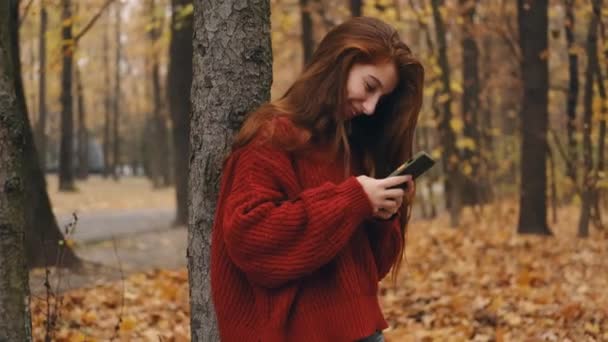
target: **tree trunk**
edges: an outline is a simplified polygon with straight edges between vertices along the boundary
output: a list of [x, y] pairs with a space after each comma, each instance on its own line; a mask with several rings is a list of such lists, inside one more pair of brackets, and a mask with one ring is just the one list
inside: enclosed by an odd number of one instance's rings
[[77, 169], [77, 178], [85, 180], [88, 176], [88, 131], [86, 125], [86, 113], [84, 99], [84, 93], [81, 74], [80, 67], [76, 66], [75, 71], [77, 94], [78, 125], [77, 138], [77, 156], [78, 160]]
[[169, 168], [169, 145], [166, 118], [162, 111], [163, 106], [161, 93], [160, 68], [157, 45], [162, 32], [162, 24], [156, 13], [156, 7], [155, 0], [148, 0], [149, 14], [151, 18], [150, 27], [148, 35], [153, 53], [151, 56], [150, 75], [152, 90], [154, 133], [152, 137], [156, 146], [156, 153], [153, 154], [154, 158], [154, 162], [155, 176], [153, 180], [154, 187], [165, 187], [171, 184]]
[[0, 123], [0, 185], [0, 243], [0, 341], [31, 341], [31, 322], [29, 308], [29, 288], [24, 245], [26, 220], [26, 186], [28, 181], [24, 156], [25, 148], [24, 136], [29, 129], [28, 122], [24, 121], [25, 113], [19, 113], [25, 106], [19, 106], [15, 84], [20, 71], [14, 64], [18, 62], [12, 56], [18, 56], [16, 41], [10, 36], [17, 34], [10, 31], [17, 29], [19, 1], [10, 0], [0, 2]]
[[103, 47], [104, 77], [104, 83], [103, 87], [104, 91], [104, 122], [103, 145], [103, 157], [104, 161], [103, 174], [104, 178], [112, 174], [112, 165], [110, 149], [111, 149], [111, 141], [110, 137], [112, 124], [111, 105], [110, 84], [110, 72], [109, 39], [110, 16], [109, 12], [106, 16], [107, 20], [106, 24], [104, 28]]
[[479, 129], [479, 93], [480, 89], [479, 70], [479, 50], [474, 37], [475, 27], [474, 21], [476, 13], [477, 1], [460, 0], [460, 5], [463, 6], [463, 29], [462, 50], [463, 66], [462, 70], [463, 84], [462, 109], [464, 128], [463, 132], [466, 141], [471, 141], [475, 145], [465, 144], [463, 151], [463, 159], [460, 166], [465, 169], [465, 185], [461, 190], [461, 194], [464, 204], [473, 205], [484, 203], [486, 200], [483, 195], [482, 185], [488, 182], [482, 182], [480, 173], [481, 153], [481, 141]]
[[46, 95], [46, 34], [48, 22], [48, 16], [45, 4], [44, 5], [45, 0], [40, 0], [40, 4], [41, 8], [40, 13], [39, 48], [39, 92], [38, 96], [39, 102], [39, 116], [36, 128], [36, 140], [40, 158], [40, 162], [43, 172], [46, 170], [46, 124], [47, 118]]
[[455, 134], [451, 127], [452, 116], [451, 105], [452, 100], [450, 74], [450, 68], [447, 53], [446, 31], [443, 19], [440, 13], [440, 7], [444, 6], [444, 0], [431, 0], [437, 42], [438, 56], [438, 60], [441, 71], [442, 92], [441, 96], [442, 110], [438, 125], [441, 145], [443, 150], [442, 157], [443, 166], [446, 178], [445, 182], [446, 206], [449, 210], [450, 214], [451, 227], [456, 227], [459, 222], [462, 204], [460, 195], [461, 193], [462, 176], [458, 169], [460, 159], [455, 144]]
[[217, 200], [223, 157], [229, 152], [232, 136], [239, 128], [246, 114], [269, 99], [272, 80], [272, 55], [270, 35], [270, 0], [258, 0], [255, 5], [235, 0], [227, 0], [220, 2], [205, 0], [195, 0], [194, 5], [194, 42], [192, 98], [192, 114], [190, 141], [192, 152], [190, 175], [191, 194], [189, 202], [189, 213], [188, 262], [191, 306], [191, 328], [193, 341], [218, 341], [219, 337], [212, 303], [210, 283], [210, 250], [211, 232]]
[[[26, 183], [24, 183], [26, 208], [26, 229], [25, 233], [26, 245], [26, 257], [29, 268], [48, 266], [56, 266], [77, 268], [81, 265], [81, 261], [69, 247], [63, 243], [64, 238], [53, 213], [47, 191], [46, 181], [39, 163], [40, 163], [29, 121], [21, 77], [21, 70], [19, 49], [18, 26], [16, 19], [10, 31], [12, 42], [12, 57], [15, 75], [15, 88], [18, 108], [18, 113], [22, 114], [25, 125], [23, 133], [24, 144], [23, 151]], [[18, 18], [18, 10], [14, 8], [13, 18]]]
[[119, 1], [114, 4], [115, 8], [115, 41], [116, 45], [115, 66], [115, 72], [113, 100], [113, 145], [112, 172], [114, 180], [118, 180], [121, 166], [120, 143], [119, 127], [120, 109], [120, 100], [121, 96], [120, 87], [120, 72], [121, 50], [121, 5]]
[[[596, 77], [599, 93], [601, 99], [600, 124], [598, 138], [597, 165], [595, 178], [599, 180], [605, 169], [605, 141], [607, 128], [606, 125], [606, 118], [608, 114], [608, 106], [606, 90], [601, 69], [598, 64], [598, 70]], [[600, 188], [597, 188], [597, 183], [594, 189], [593, 204], [596, 220], [598, 224], [598, 228], [603, 228], [600, 206]], [[604, 52], [608, 54], [608, 51]]]
[[518, 233], [525, 233], [551, 235], [547, 222], [547, 183], [546, 168], [548, 144], [547, 139], [548, 111], [548, 65], [547, 61], [548, 51], [548, 0], [539, 0], [532, 2], [524, 0], [518, 0], [519, 39], [523, 58], [521, 73], [523, 80], [523, 100], [521, 112], [521, 125], [523, 141], [521, 147], [521, 175], [520, 206], [518, 228]]
[[193, 36], [192, 21], [192, 13], [178, 18], [177, 13], [188, 6], [192, 6], [192, 0], [172, 0], [170, 56], [167, 84], [169, 106], [172, 120], [175, 163], [175, 175], [177, 210], [175, 225], [186, 225], [188, 220], [188, 179], [190, 150], [189, 145], [191, 107], [190, 102], [190, 95], [192, 80], [192, 40]]
[[596, 180], [594, 178], [591, 134], [592, 130], [593, 102], [594, 94], [593, 87], [594, 79], [599, 70], [599, 65], [597, 45], [597, 36], [600, 17], [601, 0], [593, 0], [592, 5], [593, 9], [587, 37], [587, 45], [586, 49], [588, 61], [585, 73], [584, 95], [583, 104], [584, 109], [583, 118], [583, 143], [582, 202], [578, 233], [578, 237], [587, 237], [589, 233], [589, 225], [593, 203], [593, 194]]
[[576, 175], [577, 147], [575, 135], [576, 127], [576, 109], [579, 90], [578, 67], [578, 56], [574, 49], [574, 31], [575, 19], [573, 5], [574, 7], [574, 0], [566, 0], [566, 20], [565, 27], [567, 42], [568, 54], [569, 82], [567, 104], [567, 128], [568, 150], [568, 158], [566, 161], [566, 174], [575, 184], [577, 180]]
[[350, 0], [350, 8], [352, 17], [355, 17], [362, 16], [362, 0]]
[[75, 191], [74, 179], [73, 160], [74, 151], [73, 122], [72, 75], [74, 46], [72, 32], [72, 7], [71, 0], [62, 0], [62, 29], [62, 77], [61, 82], [62, 86], [61, 93], [61, 138], [60, 149], [59, 172], [59, 191]]
[[302, 41], [303, 53], [303, 63], [305, 67], [310, 61], [312, 57], [314, 50], [314, 38], [310, 5], [309, 4], [309, 0], [299, 0], [301, 16]]

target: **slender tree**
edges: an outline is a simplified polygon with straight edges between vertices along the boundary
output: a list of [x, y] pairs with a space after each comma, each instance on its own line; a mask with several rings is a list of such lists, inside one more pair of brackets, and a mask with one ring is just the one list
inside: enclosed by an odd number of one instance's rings
[[364, 0], [350, 0], [350, 5], [351, 15], [354, 17], [362, 16], [362, 1]]
[[270, 0], [259, 0], [255, 4], [234, 0], [225, 0], [221, 2], [206, 0], [194, 0], [194, 42], [192, 98], [192, 114], [190, 141], [192, 150], [190, 180], [188, 259], [191, 309], [191, 328], [193, 341], [218, 341], [219, 337], [212, 304], [209, 278], [211, 231], [219, 187], [222, 163], [231, 143], [232, 136], [242, 123], [245, 114], [269, 99], [272, 80], [272, 55], [270, 35]]
[[120, 66], [122, 55], [121, 32], [121, 3], [119, 0], [115, 5], [115, 41], [116, 47], [115, 56], [114, 85], [112, 107], [112, 112], [113, 116], [112, 121], [113, 125], [112, 130], [113, 155], [112, 162], [113, 167], [112, 172], [113, 178], [118, 181], [119, 177], [119, 168], [121, 165], [120, 142], [119, 127], [120, 119], [121, 89]]
[[24, 136], [29, 129], [28, 123], [24, 120], [25, 114], [20, 112], [24, 108], [19, 105], [17, 92], [15, 88], [17, 78], [21, 77], [14, 56], [18, 56], [16, 41], [10, 35], [16, 35], [17, 26], [19, 1], [14, 0], [0, 1], [0, 123], [0, 185], [0, 255], [0, 341], [31, 341], [31, 323], [29, 309], [29, 289], [25, 255], [26, 193], [27, 174], [24, 156], [25, 146]]
[[456, 140], [455, 133], [451, 127], [451, 123], [453, 116], [451, 106], [452, 101], [451, 82], [451, 69], [448, 59], [445, 23], [442, 17], [440, 9], [444, 4], [444, 0], [431, 0], [433, 19], [435, 26], [439, 66], [441, 70], [441, 95], [442, 111], [438, 120], [438, 126], [440, 137], [441, 145], [443, 149], [442, 160], [444, 171], [447, 176], [445, 182], [446, 199], [450, 214], [451, 227], [456, 227], [459, 222], [460, 213], [462, 204], [460, 195], [462, 186], [462, 176], [458, 168], [460, 159], [456, 146]]
[[303, 53], [303, 62], [306, 66], [311, 59], [314, 51], [314, 39], [312, 18], [311, 14], [311, 10], [309, 0], [300, 0], [301, 24], [302, 35], [301, 37], [302, 41]]
[[77, 111], [78, 115], [77, 144], [77, 156], [78, 160], [76, 172], [77, 179], [86, 179], [88, 176], [89, 167], [88, 169], [88, 143], [89, 139], [86, 121], [86, 110], [83, 85], [80, 67], [76, 64], [75, 71]]
[[156, 153], [153, 154], [153, 167], [152, 180], [155, 187], [164, 187], [170, 185], [170, 171], [168, 159], [169, 157], [168, 132], [166, 118], [162, 109], [163, 105], [162, 101], [163, 97], [161, 94], [160, 65], [159, 56], [157, 52], [159, 39], [162, 33], [162, 22], [157, 14], [157, 8], [155, 0], [148, 0], [147, 4], [150, 18], [151, 18], [148, 28], [148, 36], [153, 53], [149, 57], [150, 84], [152, 88], [152, 96], [153, 110], [152, 108], [153, 134], [149, 137], [153, 139], [152, 144], [156, 145]]
[[72, 31], [72, 4], [71, 0], [61, 0], [62, 16], [62, 41], [61, 45], [62, 61], [61, 86], [61, 138], [60, 149], [59, 172], [59, 191], [75, 191], [73, 164], [73, 110], [72, 87], [72, 82], [74, 43]]
[[589, 223], [591, 218], [594, 199], [594, 191], [596, 180], [596, 175], [593, 169], [592, 142], [591, 134], [592, 130], [593, 101], [594, 95], [593, 84], [596, 76], [600, 71], [597, 46], [599, 22], [601, 19], [600, 13], [602, 4], [602, 0], [592, 0], [592, 15], [589, 24], [586, 47], [587, 55], [587, 64], [585, 72], [584, 96], [583, 103], [584, 110], [583, 115], [583, 168], [582, 179], [583, 183], [582, 190], [582, 202], [578, 233], [579, 237], [587, 237], [589, 233]]
[[192, 81], [192, 41], [193, 35], [192, 26], [192, 0], [172, 0], [171, 4], [172, 8], [171, 25], [170, 60], [167, 81], [168, 100], [170, 108], [173, 131], [173, 140], [175, 160], [175, 176], [177, 209], [175, 225], [186, 225], [188, 218], [188, 184], [190, 119], [191, 108], [190, 101], [190, 93]]
[[110, 42], [109, 32], [110, 24], [110, 13], [108, 12], [106, 16], [106, 22], [104, 26], [104, 31], [102, 44], [103, 48], [103, 59], [104, 79], [103, 92], [104, 114], [103, 145], [103, 159], [104, 161], [103, 176], [107, 177], [112, 174], [113, 167], [111, 157], [111, 130], [112, 124], [111, 105], [110, 74], [111, 76], [110, 65], [110, 48], [109, 50]]
[[40, 0], [40, 18], [39, 41], [39, 92], [38, 96], [39, 104], [39, 114], [36, 129], [36, 140], [40, 158], [40, 163], [44, 172], [46, 169], [46, 127], [47, 117], [46, 94], [46, 36], [48, 21], [48, 17], [45, 0]]
[[577, 144], [575, 136], [576, 126], [576, 110], [579, 91], [578, 66], [578, 55], [574, 49], [575, 44], [574, 33], [575, 24], [574, 5], [574, 0], [565, 0], [566, 17], [565, 28], [568, 52], [568, 69], [569, 81], [567, 103], [567, 126], [568, 148], [568, 157], [566, 161], [566, 174], [576, 183], [577, 179], [576, 176]]
[[518, 228], [518, 233], [526, 233], [551, 235], [547, 222], [547, 172], [546, 168], [548, 145], [547, 139], [548, 117], [548, 31], [548, 0], [518, 0], [519, 43], [523, 57], [521, 67], [521, 72], [523, 83], [523, 99], [521, 111], [521, 121], [522, 139], [521, 150], [521, 175], [520, 204]]
[[483, 193], [481, 176], [480, 172], [481, 156], [481, 137], [479, 129], [479, 115], [480, 107], [479, 94], [480, 90], [479, 67], [479, 58], [480, 52], [474, 35], [477, 0], [472, 1], [468, 0], [460, 0], [463, 22], [462, 55], [463, 64], [462, 71], [463, 86], [462, 105], [464, 142], [462, 166], [466, 167], [466, 186], [461, 189], [464, 204], [477, 204], [483, 202], [485, 197]]

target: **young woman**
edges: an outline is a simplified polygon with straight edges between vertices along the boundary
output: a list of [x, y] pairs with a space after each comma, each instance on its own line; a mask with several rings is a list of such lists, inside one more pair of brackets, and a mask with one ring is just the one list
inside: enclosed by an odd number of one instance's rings
[[225, 162], [213, 231], [211, 266], [212, 293], [222, 341], [383, 341], [381, 331], [387, 327], [377, 299], [378, 282], [387, 275], [390, 269], [397, 270], [403, 255], [406, 228], [415, 186], [410, 176], [383, 178], [411, 156], [413, 135], [421, 105], [424, 70], [392, 27], [376, 19], [362, 17], [349, 20], [330, 31], [319, 45], [307, 67], [281, 99], [264, 105], [248, 117], [234, 141], [232, 152]]

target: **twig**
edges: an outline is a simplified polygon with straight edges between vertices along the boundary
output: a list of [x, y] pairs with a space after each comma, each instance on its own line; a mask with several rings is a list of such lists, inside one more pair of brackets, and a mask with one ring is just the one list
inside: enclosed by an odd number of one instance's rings
[[26, 19], [34, 0], [30, 0], [25, 7], [24, 10], [23, 14], [21, 15], [19, 19], [18, 25], [19, 29], [25, 20]]
[[77, 43], [80, 38], [91, 28], [107, 8], [115, 0], [107, 0], [106, 2], [101, 8], [93, 17], [84, 27], [79, 33], [75, 35], [73, 39]]

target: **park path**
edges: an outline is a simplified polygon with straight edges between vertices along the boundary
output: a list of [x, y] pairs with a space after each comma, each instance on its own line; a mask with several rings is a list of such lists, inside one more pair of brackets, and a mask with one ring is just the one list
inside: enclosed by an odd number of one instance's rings
[[[170, 229], [173, 223], [175, 212], [175, 208], [163, 208], [157, 209], [147, 208], [145, 209], [136, 209], [105, 211], [85, 212], [77, 214], [78, 220], [73, 235], [70, 237], [77, 242], [84, 243], [96, 242], [135, 234], [160, 231]], [[57, 217], [58, 223], [62, 229], [73, 220], [72, 216], [63, 214]]]

